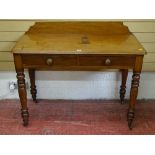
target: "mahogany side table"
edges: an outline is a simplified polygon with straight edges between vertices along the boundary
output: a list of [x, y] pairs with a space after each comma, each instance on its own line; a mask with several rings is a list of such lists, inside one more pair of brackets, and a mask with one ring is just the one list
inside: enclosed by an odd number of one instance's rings
[[129, 31], [128, 27], [124, 26], [122, 22], [113, 22], [91, 21], [59, 21], [57, 22], [38, 22], [27, 31], [20, 39], [12, 50], [14, 57], [15, 68], [17, 73], [18, 87], [19, 94], [21, 105], [21, 113], [23, 120], [23, 125], [26, 126], [28, 125], [29, 115], [27, 104], [27, 96], [26, 92], [25, 83], [24, 69], [28, 69], [30, 78], [31, 86], [31, 91], [32, 97], [34, 102], [36, 102], [36, 94], [37, 92], [35, 82], [35, 70], [59, 70], [64, 71], [68, 70], [73, 71], [104, 71], [104, 69], [117, 69], [121, 70], [122, 74], [122, 81], [120, 89], [120, 97], [121, 103], [124, 103], [124, 98], [126, 90], [126, 82], [128, 74], [128, 70], [132, 68], [133, 72], [131, 85], [129, 107], [127, 114], [128, 125], [131, 130], [134, 117], [134, 112], [138, 90], [140, 75], [142, 67], [145, 50], [133, 34]]

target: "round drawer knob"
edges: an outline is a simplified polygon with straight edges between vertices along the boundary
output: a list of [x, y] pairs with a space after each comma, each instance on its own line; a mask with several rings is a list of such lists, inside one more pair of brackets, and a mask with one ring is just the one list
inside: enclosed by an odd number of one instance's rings
[[111, 61], [108, 57], [105, 61], [106, 66], [107, 65], [111, 64]]
[[48, 58], [46, 61], [47, 65], [51, 65], [53, 61], [51, 58]]

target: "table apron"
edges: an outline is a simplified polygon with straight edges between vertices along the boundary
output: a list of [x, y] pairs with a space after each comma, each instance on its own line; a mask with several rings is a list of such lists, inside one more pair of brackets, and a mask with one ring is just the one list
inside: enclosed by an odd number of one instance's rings
[[72, 55], [74, 54], [66, 55], [59, 54], [55, 55], [44, 54], [34, 55], [36, 54], [28, 55], [30, 54], [24, 55], [24, 54], [20, 56], [22, 56], [22, 61], [24, 69], [25, 68], [34, 68], [38, 70], [78, 70], [95, 70], [114, 69], [131, 69], [134, 67], [136, 56], [130, 55], [117, 56], [109, 55]]

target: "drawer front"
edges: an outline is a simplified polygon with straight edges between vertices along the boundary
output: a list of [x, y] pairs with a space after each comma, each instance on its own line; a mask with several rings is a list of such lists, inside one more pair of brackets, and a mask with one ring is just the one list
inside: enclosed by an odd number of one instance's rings
[[73, 66], [77, 65], [77, 57], [74, 55], [22, 55], [22, 60], [24, 65], [27, 66], [37, 66], [35, 67], [39, 66], [46, 67], [61, 66]]
[[79, 58], [79, 65], [82, 66], [106, 66], [108, 69], [108, 65], [110, 67], [116, 67], [117, 69], [117, 65], [118, 66], [133, 67], [135, 61], [135, 57], [133, 56], [94, 56], [92, 55], [88, 56], [84, 55], [80, 55]]

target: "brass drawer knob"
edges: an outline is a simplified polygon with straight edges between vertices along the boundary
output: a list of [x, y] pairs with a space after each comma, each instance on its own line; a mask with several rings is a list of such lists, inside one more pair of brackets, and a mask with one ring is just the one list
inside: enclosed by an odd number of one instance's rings
[[46, 61], [46, 63], [47, 65], [51, 65], [53, 61], [51, 58], [48, 58]]
[[107, 65], [111, 64], [111, 61], [108, 57], [105, 61], [106, 66]]

